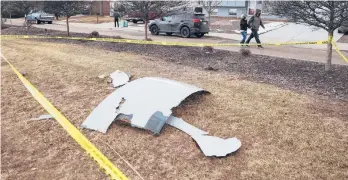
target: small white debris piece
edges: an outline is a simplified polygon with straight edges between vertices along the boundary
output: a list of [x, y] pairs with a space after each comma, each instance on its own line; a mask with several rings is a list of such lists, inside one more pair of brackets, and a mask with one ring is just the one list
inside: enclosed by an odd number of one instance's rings
[[27, 74], [27, 72], [23, 71], [20, 72], [22, 76], [26, 76]]
[[192, 125], [184, 121], [183, 119], [172, 116], [170, 116], [167, 121], [166, 123], [182, 131], [191, 136], [198, 135], [207, 135], [208, 133], [199, 129]]
[[37, 118], [33, 118], [30, 120], [44, 120], [53, 119], [54, 117], [53, 116], [49, 114], [44, 114], [46, 115], [42, 115]]
[[221, 157], [226, 156], [226, 155], [236, 151], [241, 147], [241, 142], [240, 140], [236, 138], [232, 138], [224, 139], [218, 137], [205, 135], [195, 135], [191, 137], [197, 142], [197, 143], [202, 151], [205, 155], [206, 156], [212, 156]]
[[114, 88], [121, 86], [129, 82], [130, 77], [131, 76], [126, 73], [121, 71], [118, 71], [118, 70], [110, 74], [110, 78], [112, 79], [112, 83]]
[[108, 76], [104, 74], [100, 75], [99, 74], [98, 78], [103, 79], [104, 79]]

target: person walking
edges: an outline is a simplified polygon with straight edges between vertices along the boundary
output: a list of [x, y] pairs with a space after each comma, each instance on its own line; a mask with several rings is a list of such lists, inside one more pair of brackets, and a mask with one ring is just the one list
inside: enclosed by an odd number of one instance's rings
[[241, 40], [240, 44], [243, 44], [241, 45], [242, 47], [245, 42], [247, 35], [247, 31], [248, 25], [246, 17], [246, 15], [244, 14], [241, 15], [240, 26], [240, 31], [242, 36], [242, 40]]
[[[259, 44], [261, 44], [261, 41], [260, 41], [258, 32], [260, 25], [264, 30], [265, 28], [262, 21], [261, 16], [261, 10], [259, 9], [257, 9], [255, 15], [250, 18], [248, 22], [248, 27], [251, 28], [251, 34], [248, 39], [247, 38], [246, 44], [249, 44], [250, 40], [255, 37], [256, 42]], [[264, 48], [260, 45], [257, 46], [261, 49], [263, 49]]]
[[114, 12], [114, 25], [116, 28], [116, 23], [118, 28], [119, 26], [119, 21], [120, 15], [116, 12]]

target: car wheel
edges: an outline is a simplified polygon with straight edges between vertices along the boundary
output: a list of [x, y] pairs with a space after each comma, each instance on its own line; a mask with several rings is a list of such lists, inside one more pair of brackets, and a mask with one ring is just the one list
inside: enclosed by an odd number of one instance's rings
[[169, 36], [173, 34], [174, 33], [169, 32], [165, 33]]
[[52, 24], [52, 21], [48, 21], [48, 24]]
[[36, 23], [39, 24], [42, 22], [40, 20], [36, 20]]
[[191, 30], [187, 27], [185, 26], [181, 28], [180, 32], [182, 37], [189, 38], [191, 34], [190, 31]]
[[204, 36], [204, 33], [195, 33], [195, 36], [198, 38], [200, 38]]
[[138, 21], [136, 20], [131, 21], [135, 24], [137, 24]]
[[157, 25], [152, 25], [150, 28], [151, 34], [154, 35], [158, 35], [159, 33], [159, 27], [158, 29]]

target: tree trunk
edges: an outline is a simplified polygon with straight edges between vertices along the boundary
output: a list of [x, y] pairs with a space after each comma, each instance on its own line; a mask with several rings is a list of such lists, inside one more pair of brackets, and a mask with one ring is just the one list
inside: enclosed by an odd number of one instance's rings
[[147, 20], [143, 20], [145, 21], [145, 40], [148, 40], [148, 35], [147, 28], [147, 24], [148, 24]]
[[332, 57], [332, 43], [333, 33], [332, 31], [328, 33], [328, 41], [329, 41], [327, 45], [327, 60], [325, 66], [325, 71], [331, 71]]
[[58, 19], [60, 17], [56, 14], [55, 15], [57, 21]]
[[12, 21], [11, 10], [10, 12], [10, 22], [12, 26]]
[[208, 13], [208, 24], [210, 27], [211, 23], [211, 15], [212, 14]]
[[98, 17], [99, 17], [97, 13], [97, 25], [98, 23]]
[[68, 21], [69, 17], [67, 16], [66, 15], [66, 19], [67, 31], [67, 36], [70, 36], [69, 31], [69, 19]]

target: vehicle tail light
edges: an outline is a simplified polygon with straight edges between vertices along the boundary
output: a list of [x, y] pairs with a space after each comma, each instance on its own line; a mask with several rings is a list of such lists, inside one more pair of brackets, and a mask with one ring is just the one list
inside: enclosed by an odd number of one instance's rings
[[193, 19], [191, 20], [195, 23], [198, 23], [202, 21], [199, 19]]

